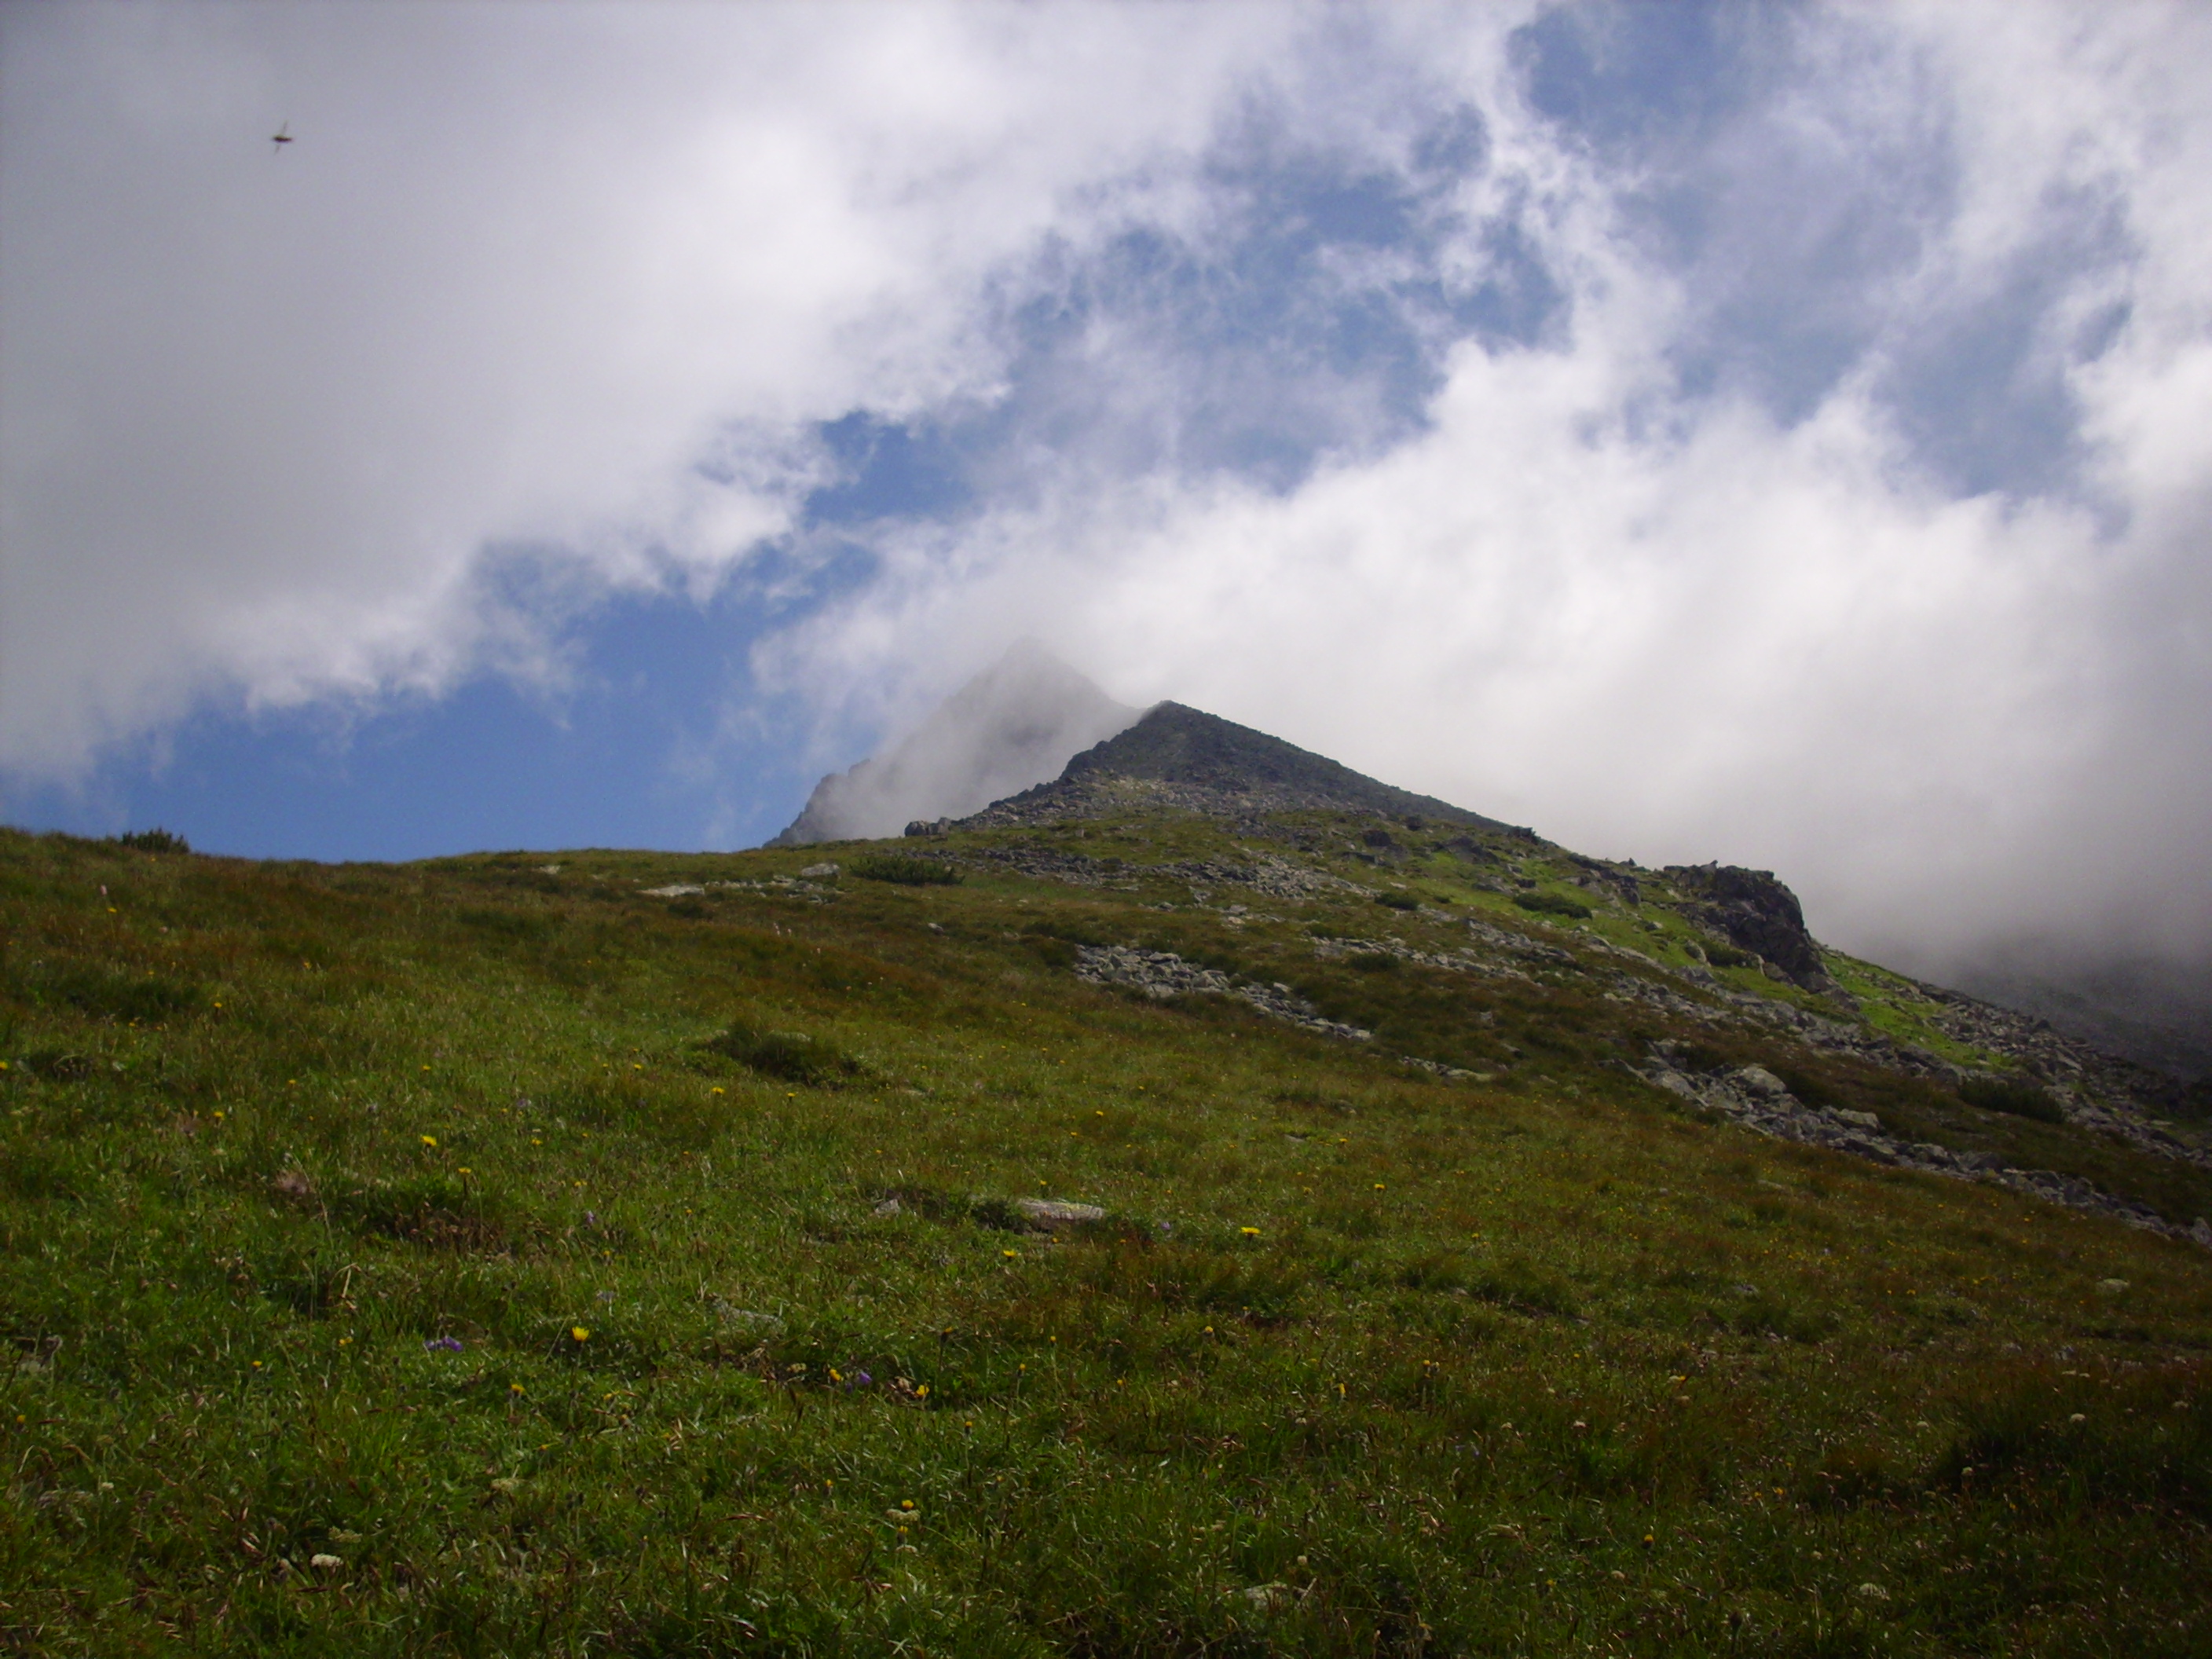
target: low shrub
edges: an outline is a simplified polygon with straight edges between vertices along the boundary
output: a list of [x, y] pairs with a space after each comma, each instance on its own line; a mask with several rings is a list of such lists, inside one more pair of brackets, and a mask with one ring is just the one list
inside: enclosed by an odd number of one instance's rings
[[1563, 895], [1540, 891], [1514, 895], [1513, 902], [1518, 907], [1528, 911], [1575, 919], [1586, 919], [1593, 915], [1591, 908], [1580, 902]]
[[1395, 891], [1384, 891], [1376, 895], [1375, 900], [1377, 904], [1400, 911], [1412, 911], [1419, 908], [1419, 901], [1411, 894]]
[[187, 854], [192, 850], [185, 838], [158, 827], [146, 830], [126, 832], [111, 839], [120, 846], [146, 852]]
[[2054, 1124], [2066, 1121], [2060, 1105], [2045, 1089], [2026, 1079], [1997, 1076], [1968, 1078], [1958, 1089], [1959, 1097], [1966, 1103], [1984, 1109]]
[[854, 859], [849, 867], [852, 874], [866, 879], [905, 885], [953, 885], [961, 883], [960, 872], [940, 860], [897, 854], [879, 854]]
[[811, 1086], [826, 1086], [860, 1073], [864, 1068], [857, 1059], [827, 1042], [800, 1033], [761, 1030], [738, 1021], [702, 1046], [766, 1075]]

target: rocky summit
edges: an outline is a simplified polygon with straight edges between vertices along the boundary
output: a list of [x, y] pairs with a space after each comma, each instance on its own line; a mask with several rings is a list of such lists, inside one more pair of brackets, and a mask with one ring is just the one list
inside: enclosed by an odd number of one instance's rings
[[967, 821], [971, 828], [995, 827], [1133, 811], [1243, 818], [1292, 811], [1351, 811], [1494, 830], [1510, 828], [1477, 813], [1377, 781], [1279, 738], [1170, 701], [1153, 706], [1126, 730], [1072, 757], [1058, 778], [992, 805]]

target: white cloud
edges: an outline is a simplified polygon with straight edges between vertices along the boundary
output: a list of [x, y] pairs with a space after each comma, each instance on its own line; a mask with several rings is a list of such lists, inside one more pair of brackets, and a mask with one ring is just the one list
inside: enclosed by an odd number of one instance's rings
[[[705, 580], [788, 524], [796, 495], [822, 468], [803, 441], [810, 424], [861, 406], [895, 415], [993, 387], [999, 355], [980, 331], [992, 273], [1047, 235], [1073, 236], [1197, 150], [1224, 104], [1298, 26], [1295, 10], [896, 6], [11, 7], [0, 20], [0, 202], [9, 254], [1, 306], [0, 765], [65, 774], [107, 739], [173, 717], [204, 694], [274, 702], [445, 683], [485, 646], [474, 569], [489, 543], [559, 541], [617, 582]], [[268, 135], [283, 119], [297, 141], [278, 155]]]
[[[1131, 702], [1170, 696], [1284, 735], [1396, 782], [1537, 825], [1568, 843], [1656, 861], [1716, 858], [1781, 868], [1832, 938], [1929, 963], [2008, 932], [2186, 951], [2212, 938], [2212, 553], [2204, 528], [2212, 452], [2201, 203], [2212, 76], [2195, 18], [2124, 13], [2104, 32], [2072, 10], [1909, 13], [1876, 44], [1945, 103], [1825, 111], [1822, 99], [1853, 100], [1853, 76], [1800, 81], [1787, 118], [1860, 173], [1933, 128], [1957, 145], [1948, 214], [1917, 225], [1915, 251], [1877, 293], [1853, 361], [1799, 423], [1784, 425], [1747, 392], [1686, 392], [1673, 356], [1705, 304], [1620, 216], [1626, 180], [1500, 102], [1490, 193], [1527, 191], [1574, 298], [1571, 337], [1543, 349], [1457, 350], [1426, 433], [1382, 456], [1340, 461], [1282, 495], [1214, 479], [1098, 486], [1076, 473], [1056, 499], [890, 542], [887, 580], [782, 642], [768, 663], [803, 681], [812, 653], [840, 664], [947, 640], [970, 657], [1019, 628], [1037, 629]], [[2043, 333], [2122, 297], [2136, 309], [2104, 355], [2086, 360], [2064, 339], [2040, 347], [2076, 402], [2085, 468], [2034, 489], [1958, 498], [1910, 441], [1891, 386], [1936, 319], [1997, 304], [2024, 262], [2039, 261]], [[2124, 252], [2051, 246], [2053, 203], [2094, 191], [2118, 221]], [[1819, 21], [1799, 47], [1808, 75], [1864, 46], [1863, 13]]]
[[[1930, 954], [2005, 926], [2186, 944], [2212, 939], [2212, 555], [2211, 15], [2189, 8], [1992, 3], [1713, 13], [1745, 56], [1691, 117], [1634, 143], [1563, 131], [1524, 106], [1504, 9], [1060, 6], [15, 8], [0, 14], [0, 766], [58, 773], [212, 694], [280, 702], [446, 684], [471, 664], [556, 673], [488, 572], [487, 550], [538, 540], [565, 549], [568, 605], [613, 586], [712, 586], [826, 474], [813, 425], [860, 408], [891, 419], [989, 407], [1018, 369], [1007, 316], [1079, 281], [1118, 231], [1145, 227], [1211, 280], [1272, 178], [1224, 161], [1248, 129], [1412, 178], [1419, 137], [1454, 106], [1482, 112], [1485, 165], [1422, 209], [1441, 244], [1330, 252], [1330, 281], [1468, 293], [1513, 262], [1490, 234], [1509, 221], [1566, 299], [1536, 347], [1443, 343], [1433, 313], [1410, 324], [1439, 376], [1419, 430], [1397, 423], [1358, 374], [1236, 378], [1143, 309], [1099, 303], [1054, 372], [1089, 384], [1034, 388], [1055, 425], [974, 458], [988, 493], [973, 518], [869, 526], [881, 578], [760, 651], [768, 685], [810, 696], [828, 731], [882, 724], [1034, 632], [1133, 702], [1170, 695], [1597, 851], [1773, 865], [1841, 941]], [[1238, 398], [1294, 404], [1322, 459], [1281, 491], [1183, 464], [1179, 440]]]

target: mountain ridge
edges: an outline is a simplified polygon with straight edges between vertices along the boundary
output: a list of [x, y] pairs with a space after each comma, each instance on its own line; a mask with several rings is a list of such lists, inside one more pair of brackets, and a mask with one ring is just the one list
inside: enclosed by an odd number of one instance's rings
[[1389, 785], [1280, 738], [1172, 701], [1156, 703], [1126, 729], [1072, 757], [1059, 776], [957, 820], [963, 828], [995, 827], [1066, 815], [1092, 815], [1134, 803], [1115, 783], [1131, 781], [1161, 786], [1146, 793], [1158, 807], [1218, 817], [1322, 809], [1365, 810], [1384, 817], [1422, 817], [1478, 829], [1513, 830], [1515, 827], [1442, 800]]

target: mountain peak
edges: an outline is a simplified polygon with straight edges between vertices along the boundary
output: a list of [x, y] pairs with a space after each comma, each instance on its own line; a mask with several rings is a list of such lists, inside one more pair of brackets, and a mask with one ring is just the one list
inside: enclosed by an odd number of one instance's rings
[[1416, 817], [1498, 831], [1511, 827], [1443, 800], [1392, 787], [1271, 735], [1174, 702], [1162, 702], [1124, 729], [1070, 758], [1059, 778], [998, 802], [963, 821], [967, 827], [1012, 824], [1127, 810], [1133, 805], [1218, 817], [1304, 810], [1362, 811], [1397, 818]]

